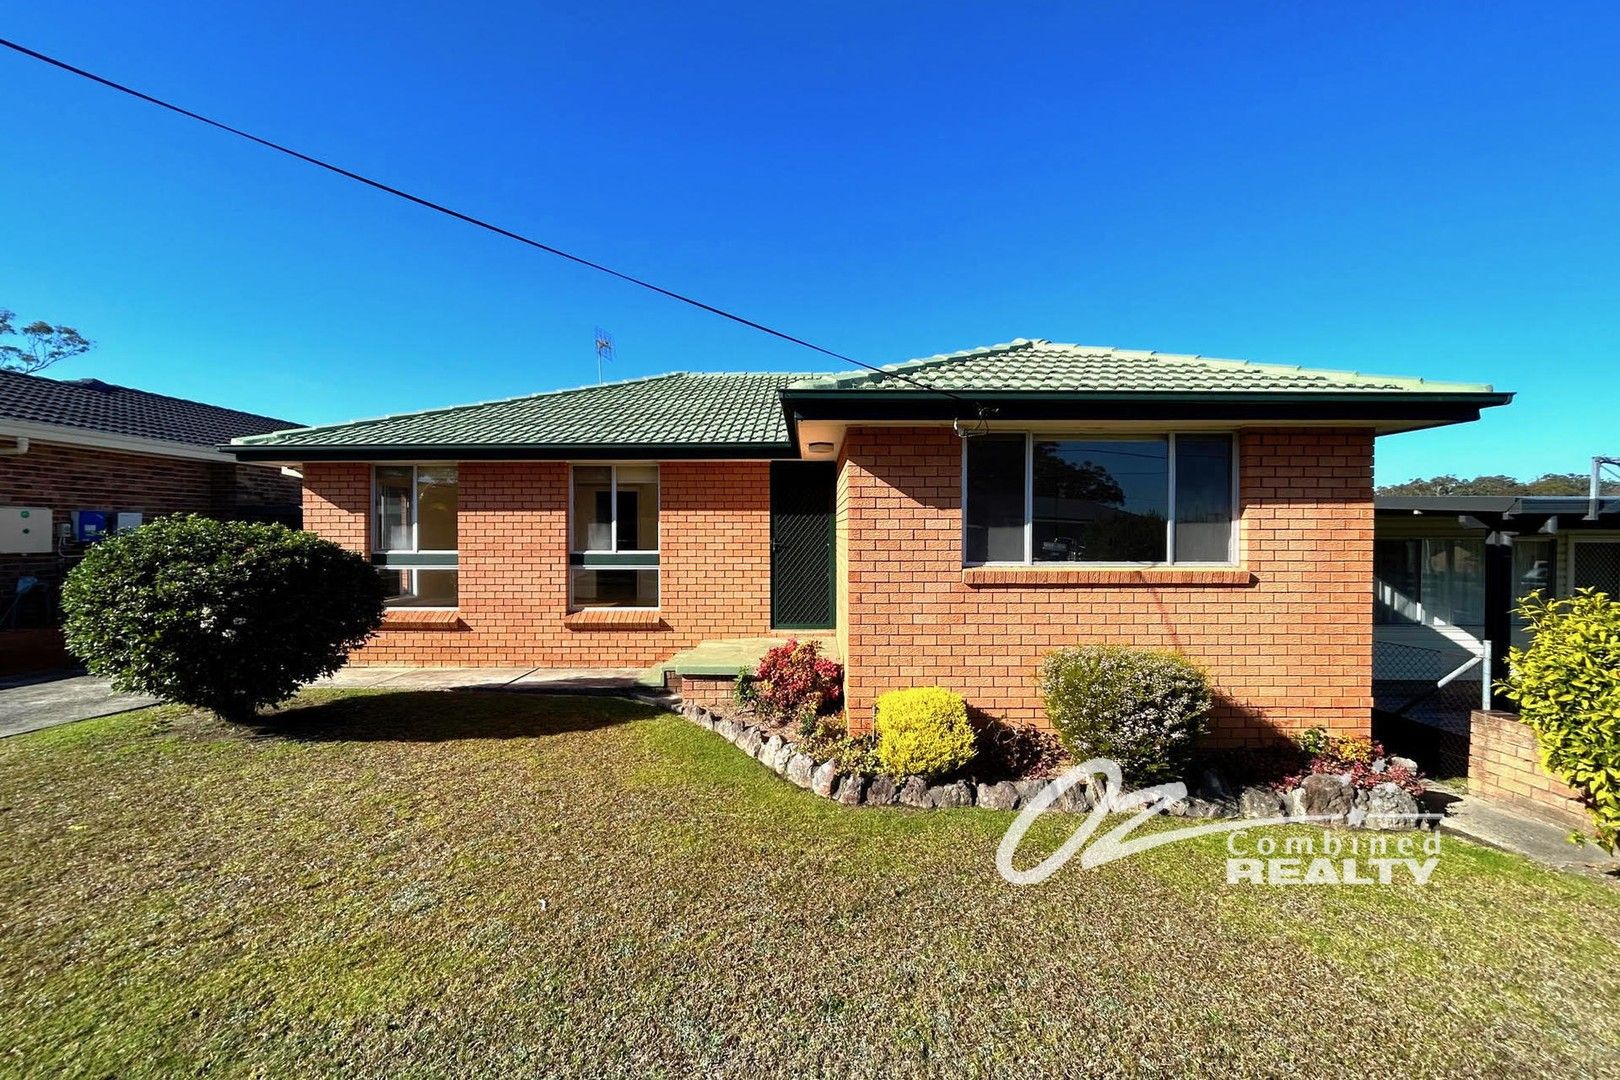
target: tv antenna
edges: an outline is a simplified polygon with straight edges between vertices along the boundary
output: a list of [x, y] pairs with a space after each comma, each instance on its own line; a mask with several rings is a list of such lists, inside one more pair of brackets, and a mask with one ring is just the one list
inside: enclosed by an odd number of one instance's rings
[[603, 363], [612, 361], [614, 357], [614, 341], [611, 333], [597, 326], [594, 330], [594, 345], [596, 358], [598, 381], [600, 385], [603, 381]]

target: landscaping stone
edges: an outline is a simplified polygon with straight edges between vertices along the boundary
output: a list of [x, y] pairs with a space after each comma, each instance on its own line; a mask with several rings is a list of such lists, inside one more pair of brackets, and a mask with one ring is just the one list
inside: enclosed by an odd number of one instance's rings
[[1270, 788], [1252, 785], [1243, 787], [1238, 798], [1238, 813], [1245, 818], [1268, 818], [1282, 815], [1285, 811], [1284, 799]]
[[750, 757], [756, 757], [763, 746], [765, 741], [761, 733], [757, 728], [745, 727], [739, 734], [736, 744], [739, 749]]
[[1305, 778], [1301, 786], [1304, 816], [1328, 819], [1344, 819], [1355, 804], [1355, 795], [1349, 783], [1343, 776], [1327, 774], [1315, 774]]
[[1207, 768], [1201, 771], [1193, 792], [1196, 796], [1210, 802], [1230, 802], [1235, 800], [1234, 793], [1221, 772], [1213, 768]]
[[715, 719], [707, 710], [700, 707], [696, 707], [692, 717], [695, 723], [708, 730], [714, 730], [715, 723]]
[[1306, 815], [1304, 800], [1304, 791], [1302, 787], [1297, 787], [1284, 794], [1284, 810], [1290, 817], [1301, 818]]
[[1088, 782], [1080, 781], [1068, 788], [1059, 796], [1054, 805], [1059, 810], [1077, 813], [1088, 812], [1095, 804], [1096, 795]]
[[928, 788], [926, 806], [939, 809], [969, 807], [974, 804], [973, 789], [965, 782], [958, 781], [948, 784], [936, 785]]
[[796, 752], [789, 760], [785, 772], [785, 778], [790, 782], [802, 788], [810, 788], [815, 768], [815, 763], [811, 758], [804, 754]]
[[774, 759], [770, 763], [773, 770], [780, 774], [784, 774], [790, 761], [797, 753], [795, 745], [784, 740], [783, 745], [778, 751]]
[[1370, 790], [1366, 813], [1366, 827], [1371, 829], [1402, 830], [1420, 827], [1421, 822], [1410, 816], [1420, 812], [1416, 799], [1393, 782], [1386, 782], [1377, 785]]
[[785, 740], [778, 734], [772, 734], [769, 738], [765, 739], [756, 755], [758, 759], [769, 767], [776, 756], [785, 744]]
[[1011, 783], [1018, 795], [1018, 803], [1020, 807], [1027, 806], [1051, 781], [1047, 779], [1028, 779], [1011, 781]]
[[879, 775], [871, 778], [867, 783], [864, 791], [862, 800], [865, 805], [878, 806], [885, 806], [892, 805], [897, 801], [899, 790], [893, 779], [886, 776]]
[[742, 726], [735, 721], [725, 717], [720, 717], [715, 721], [714, 730], [729, 742], [735, 743], [742, 732]]
[[1418, 766], [1416, 761], [1408, 757], [1396, 756], [1391, 756], [1387, 759], [1389, 765], [1393, 767], [1401, 767], [1413, 773], [1418, 772]]
[[1182, 816], [1199, 819], [1209, 819], [1233, 816], [1233, 804], [1228, 801], [1208, 799], [1197, 796], [1191, 796], [1184, 800], [1185, 812]]
[[835, 786], [841, 774], [838, 769], [836, 763], [828, 760], [815, 769], [811, 779], [810, 788], [814, 793], [823, 797], [831, 797]]
[[1003, 781], [998, 783], [976, 785], [976, 804], [984, 808], [1000, 810], [1014, 810], [1022, 803], [1018, 790], [1012, 783]]
[[898, 794], [898, 800], [902, 805], [919, 808], [925, 808], [931, 805], [928, 799], [930, 790], [927, 784], [919, 777], [912, 776], [906, 778], [900, 787]]
[[833, 792], [833, 798], [841, 804], [849, 806], [860, 805], [866, 782], [866, 778], [858, 774], [848, 774], [840, 777]]

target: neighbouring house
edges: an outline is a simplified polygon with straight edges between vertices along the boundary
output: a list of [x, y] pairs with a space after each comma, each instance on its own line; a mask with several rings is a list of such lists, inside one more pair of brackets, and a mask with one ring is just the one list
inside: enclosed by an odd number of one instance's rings
[[[1506, 677], [1508, 648], [1528, 645], [1525, 626], [1514, 610], [1531, 591], [1558, 598], [1588, 587], [1620, 597], [1620, 498], [1607, 494], [1599, 499], [1557, 496], [1379, 496], [1375, 501], [1374, 701], [1382, 719], [1400, 718], [1431, 730], [1405, 729], [1412, 751], [1423, 755], [1425, 742], [1437, 769], [1459, 773], [1468, 768], [1471, 713], [1487, 704], [1485, 688]], [[1404, 730], [1390, 722], [1391, 733]]]
[[88, 379], [60, 380], [0, 370], [0, 632], [10, 631], [0, 669], [14, 671], [61, 662], [57, 601], [61, 579], [95, 538], [155, 515], [182, 512], [299, 524], [300, 487], [278, 467], [239, 462], [218, 446], [232, 438], [297, 426], [290, 422]]
[[892, 688], [936, 684], [957, 690], [981, 713], [1017, 722], [1045, 722], [1034, 673], [1046, 649], [1086, 641], [1177, 648], [1208, 667], [1218, 694], [1213, 741], [1256, 742], [1312, 726], [1365, 734], [1371, 707], [1374, 440], [1377, 435], [1468, 421], [1512, 397], [1489, 387], [1018, 339], [1002, 345], [838, 375], [681, 373], [235, 440], [237, 457], [302, 470], [305, 526], [369, 556], [393, 594], [383, 630], [355, 662], [439, 665], [649, 666], [709, 639], [817, 632], [832, 636], [846, 666], [846, 701], [852, 730], [869, 728], [875, 695]]

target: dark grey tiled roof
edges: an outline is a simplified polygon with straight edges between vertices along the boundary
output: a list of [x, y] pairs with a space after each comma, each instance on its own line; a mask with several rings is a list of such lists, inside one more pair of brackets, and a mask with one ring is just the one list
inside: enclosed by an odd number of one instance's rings
[[299, 426], [293, 422], [100, 382], [93, 379], [61, 380], [0, 370], [0, 423], [7, 419], [76, 428], [110, 434], [212, 447], [240, 436], [259, 434]]

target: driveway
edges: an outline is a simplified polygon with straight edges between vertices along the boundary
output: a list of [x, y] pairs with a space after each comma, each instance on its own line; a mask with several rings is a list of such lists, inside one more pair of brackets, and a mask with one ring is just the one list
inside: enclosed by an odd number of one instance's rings
[[61, 673], [30, 678], [0, 680], [0, 738], [71, 722], [108, 715], [156, 704], [156, 698], [116, 693], [103, 679], [73, 673]]

